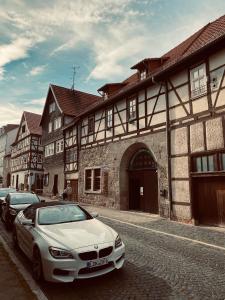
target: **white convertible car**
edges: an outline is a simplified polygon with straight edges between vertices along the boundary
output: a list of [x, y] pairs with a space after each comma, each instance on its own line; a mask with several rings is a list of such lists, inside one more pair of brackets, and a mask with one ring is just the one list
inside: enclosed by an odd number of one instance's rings
[[125, 258], [125, 247], [120, 237], [113, 229], [96, 219], [80, 206], [75, 204], [69, 204], [65, 202], [53, 201], [55, 202], [37, 203], [31, 205], [23, 211], [19, 212], [14, 223], [13, 238], [14, 244], [19, 246], [21, 249], [32, 262], [32, 267], [33, 275], [36, 280], [44, 279], [53, 282], [71, 282], [77, 279], [89, 278], [99, 276], [107, 273], [113, 270], [122, 268]]

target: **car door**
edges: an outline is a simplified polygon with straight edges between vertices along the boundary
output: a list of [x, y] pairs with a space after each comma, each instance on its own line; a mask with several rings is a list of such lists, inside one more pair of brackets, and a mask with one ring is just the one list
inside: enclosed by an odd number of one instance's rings
[[3, 205], [2, 206], [2, 218], [5, 223], [6, 221], [7, 215], [9, 208], [10, 199], [10, 195], [7, 195], [7, 196]]

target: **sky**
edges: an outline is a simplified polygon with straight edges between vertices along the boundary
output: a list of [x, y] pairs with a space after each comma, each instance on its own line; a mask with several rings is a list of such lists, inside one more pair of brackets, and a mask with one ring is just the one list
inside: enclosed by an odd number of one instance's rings
[[91, 93], [97, 94], [97, 89], [106, 83], [119, 82], [130, 76], [134, 72], [129, 68], [144, 58], [151, 57], [158, 57], [170, 50], [203, 26], [225, 14], [225, 0], [100, 0], [31, 0], [0, 0], [0, 126], [10, 123], [19, 123], [23, 110], [42, 114], [42, 111], [50, 83], [70, 88], [72, 87], [73, 67], [76, 66], [75, 89]]

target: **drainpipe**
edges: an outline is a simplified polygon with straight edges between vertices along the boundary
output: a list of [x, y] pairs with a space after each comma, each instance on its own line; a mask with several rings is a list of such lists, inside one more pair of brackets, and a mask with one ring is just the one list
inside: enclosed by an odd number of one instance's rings
[[168, 190], [169, 208], [169, 216], [171, 220], [172, 212], [172, 190], [171, 171], [171, 143], [170, 130], [170, 126], [169, 109], [169, 105], [168, 88], [168, 84], [166, 80], [164, 83], [165, 90], [166, 106], [166, 132], [167, 150], [167, 156], [168, 174]]
[[155, 80], [154, 75], [152, 78], [152, 82], [157, 84], [161, 84], [164, 86], [165, 90], [166, 109], [166, 137], [167, 153], [167, 157], [168, 175], [168, 191], [169, 209], [169, 217], [171, 220], [172, 212], [172, 193], [171, 174], [171, 147], [170, 128], [169, 107], [168, 87], [167, 81], [163, 81], [163, 82]]

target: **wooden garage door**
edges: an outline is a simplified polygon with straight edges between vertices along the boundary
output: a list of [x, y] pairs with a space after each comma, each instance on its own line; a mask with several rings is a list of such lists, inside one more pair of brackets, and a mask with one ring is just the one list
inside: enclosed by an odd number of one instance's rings
[[209, 177], [193, 178], [193, 208], [194, 218], [201, 224], [225, 226], [225, 177], [220, 177], [214, 176], [216, 177]]
[[72, 200], [74, 201], [78, 201], [78, 180], [76, 179], [72, 180], [70, 180], [70, 182], [72, 189]]

